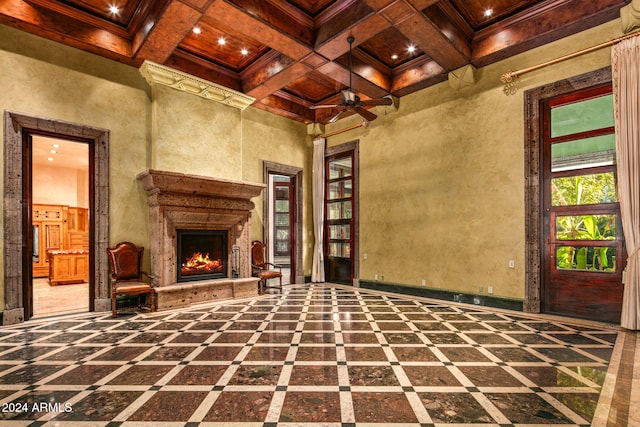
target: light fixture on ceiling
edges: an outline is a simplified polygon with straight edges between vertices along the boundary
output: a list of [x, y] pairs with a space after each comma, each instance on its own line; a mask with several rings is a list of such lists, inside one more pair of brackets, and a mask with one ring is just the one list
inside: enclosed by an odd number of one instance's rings
[[110, 13], [114, 15], [118, 15], [120, 12], [120, 11], [119, 7], [115, 5], [110, 5], [109, 8]]
[[196, 26], [192, 30], [194, 34], [201, 34], [201, 30], [202, 31], [200, 27]]
[[493, 14], [493, 9], [489, 8], [484, 11], [484, 16], [487, 17], [491, 17]]
[[391, 54], [391, 58], [392, 60], [396, 60], [398, 59], [398, 55], [397, 54], [393, 54], [392, 56]]
[[219, 37], [218, 42], [218, 43], [220, 46], [224, 46], [226, 43], [226, 41], [224, 37], [223, 36]]
[[60, 148], [60, 145], [56, 143], [55, 143], [51, 145], [53, 146], [52, 147], [55, 149]]
[[240, 52], [243, 56], [245, 56], [249, 53], [247, 49], [246, 48], [242, 48]]
[[416, 46], [412, 44], [408, 46], [407, 51], [412, 54], [413, 53], [417, 50]]
[[54, 158], [53, 157], [49, 157], [46, 159], [50, 162], [53, 162], [54, 160]]

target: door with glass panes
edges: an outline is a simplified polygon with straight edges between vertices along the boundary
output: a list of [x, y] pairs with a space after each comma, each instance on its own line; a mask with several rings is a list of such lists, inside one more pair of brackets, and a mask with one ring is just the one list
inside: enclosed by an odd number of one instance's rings
[[621, 274], [625, 257], [619, 205], [616, 192], [615, 145], [613, 105], [610, 84], [577, 92], [544, 102], [542, 114], [544, 137], [542, 185], [545, 241], [543, 245], [544, 266], [543, 306], [544, 312], [611, 322], [619, 322], [623, 289]]
[[326, 179], [325, 196], [325, 279], [329, 282], [352, 284], [354, 275], [353, 249], [354, 239], [354, 225], [353, 220], [354, 198], [353, 190], [354, 186], [354, 164], [353, 151], [325, 157], [325, 175]]

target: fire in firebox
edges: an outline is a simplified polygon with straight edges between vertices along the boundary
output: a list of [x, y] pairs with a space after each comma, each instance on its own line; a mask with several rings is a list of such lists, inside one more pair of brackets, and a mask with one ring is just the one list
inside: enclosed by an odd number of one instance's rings
[[210, 259], [209, 253], [203, 254], [200, 252], [194, 252], [181, 266], [181, 273], [183, 276], [203, 274], [209, 274], [218, 273], [223, 271], [222, 259]]

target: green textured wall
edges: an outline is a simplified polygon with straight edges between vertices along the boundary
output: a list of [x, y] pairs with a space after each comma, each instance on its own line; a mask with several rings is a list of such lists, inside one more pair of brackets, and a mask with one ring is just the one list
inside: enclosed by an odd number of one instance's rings
[[[523, 94], [528, 89], [610, 65], [610, 48], [524, 75], [515, 95], [505, 96], [499, 77], [506, 71], [524, 68], [620, 36], [620, 23], [614, 22], [479, 70], [475, 85], [455, 91], [445, 82], [400, 99], [398, 112], [391, 107], [377, 107], [379, 118], [366, 129], [359, 128], [328, 139], [329, 147], [359, 138], [360, 160], [360, 280], [379, 281], [421, 287], [424, 279], [427, 287], [486, 295], [491, 285], [495, 296], [522, 299], [524, 292], [524, 117]], [[331, 131], [359, 122], [356, 117], [327, 128]], [[516, 268], [509, 268], [509, 260], [514, 260]]]

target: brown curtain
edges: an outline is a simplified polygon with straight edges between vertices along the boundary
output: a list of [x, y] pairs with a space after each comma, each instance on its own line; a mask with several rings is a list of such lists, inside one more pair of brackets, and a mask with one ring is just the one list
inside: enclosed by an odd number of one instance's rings
[[617, 166], [618, 192], [623, 228], [628, 256], [627, 265], [623, 275], [624, 289], [621, 324], [625, 329], [640, 330], [640, 167], [640, 35], [623, 41], [612, 47], [613, 90], [616, 134]]

